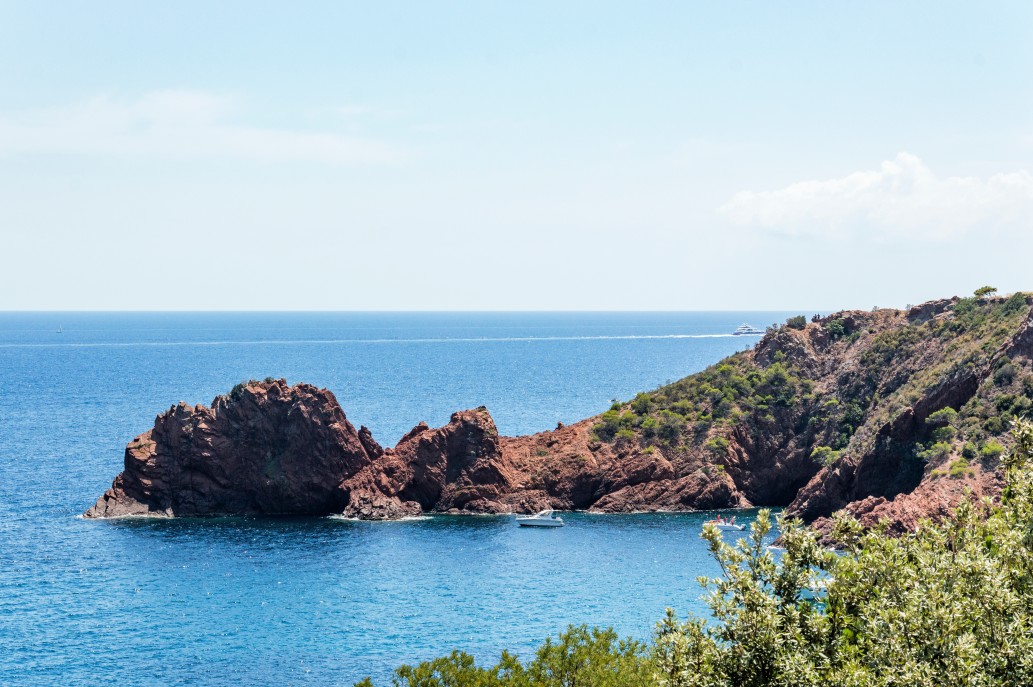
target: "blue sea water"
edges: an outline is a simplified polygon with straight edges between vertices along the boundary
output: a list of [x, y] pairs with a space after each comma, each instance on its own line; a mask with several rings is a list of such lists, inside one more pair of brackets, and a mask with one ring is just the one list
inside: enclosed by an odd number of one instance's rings
[[526, 657], [541, 640], [574, 622], [613, 627], [623, 634], [647, 640], [666, 607], [703, 614], [696, 577], [717, 572], [697, 534], [706, 514], [607, 515], [565, 514], [569, 526], [554, 530], [520, 530], [510, 518], [439, 516], [395, 523], [362, 523], [336, 519], [268, 518], [90, 521], [79, 518], [121, 470], [124, 445], [175, 402], [207, 403], [243, 379], [273, 376], [325, 386], [334, 392], [354, 425], [366, 424], [382, 444], [391, 445], [418, 421], [443, 425], [452, 411], [486, 404], [504, 435], [541, 431], [606, 410], [610, 402], [695, 372], [757, 340], [727, 334], [744, 321], [763, 326], [793, 313], [0, 313], [0, 685], [351, 685], [368, 674], [384, 684], [395, 666], [461, 648], [489, 663], [505, 648]]

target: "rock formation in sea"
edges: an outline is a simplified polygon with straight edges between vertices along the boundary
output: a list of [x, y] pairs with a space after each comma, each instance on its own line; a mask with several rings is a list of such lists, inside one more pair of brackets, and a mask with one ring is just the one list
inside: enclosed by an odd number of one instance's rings
[[1033, 407], [1033, 326], [1027, 294], [1002, 298], [944, 299], [905, 310], [846, 311], [772, 327], [753, 349], [732, 356], [699, 373], [614, 406], [601, 415], [534, 435], [502, 437], [485, 407], [457, 412], [443, 428], [418, 424], [392, 448], [382, 448], [365, 427], [354, 429], [330, 390], [270, 379], [242, 384], [207, 407], [178, 404], [156, 418], [154, 427], [127, 445], [124, 470], [85, 516], [256, 514], [338, 514], [365, 519], [390, 519], [430, 512], [469, 513], [527, 512], [546, 507], [612, 512], [710, 509], [749, 506], [786, 506], [788, 512], [827, 530], [832, 513], [843, 508], [870, 525], [886, 518], [898, 532], [913, 528], [922, 517], [943, 517], [964, 498], [999, 494], [999, 458], [1008, 445], [1008, 419], [1028, 415]]
[[486, 513], [531, 511], [548, 507], [611, 511], [732, 507], [742, 503], [729, 477], [677, 476], [659, 451], [630, 451], [627, 446], [603, 445], [592, 436], [591, 420], [528, 437], [501, 437], [485, 407], [454, 413], [447, 425], [433, 429], [420, 422], [391, 449], [382, 448], [365, 427], [355, 430], [331, 392], [304, 383], [289, 387], [285, 379], [241, 384], [229, 394], [215, 398], [211, 407], [181, 403], [158, 416], [153, 429], [135, 438], [126, 448], [124, 470], [85, 516], [91, 518], [133, 516], [189, 516], [231, 514], [344, 515], [361, 519], [395, 519], [427, 512]]

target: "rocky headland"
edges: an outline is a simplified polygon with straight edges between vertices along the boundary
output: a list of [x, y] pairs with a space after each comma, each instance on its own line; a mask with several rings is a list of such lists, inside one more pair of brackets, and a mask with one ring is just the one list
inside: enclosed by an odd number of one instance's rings
[[92, 517], [264, 514], [344, 515], [364, 519], [390, 519], [431, 512], [496, 513], [552, 508], [616, 512], [779, 506], [825, 530], [834, 511], [845, 509], [869, 526], [886, 519], [897, 532], [913, 528], [921, 518], [944, 516], [964, 498], [998, 495], [1000, 456], [1007, 450], [1009, 418], [1027, 416], [1033, 406], [1033, 296], [940, 299], [905, 310], [845, 311], [825, 317], [795, 318], [769, 330], [753, 349], [732, 356], [699, 373], [615, 405], [601, 415], [535, 435], [502, 437], [485, 407], [455, 413], [443, 428], [418, 424], [392, 448], [381, 447], [365, 427], [354, 428], [330, 390], [272, 379], [243, 383], [208, 406], [180, 403], [157, 417], [153, 428], [128, 443], [123, 471], [85, 516]]

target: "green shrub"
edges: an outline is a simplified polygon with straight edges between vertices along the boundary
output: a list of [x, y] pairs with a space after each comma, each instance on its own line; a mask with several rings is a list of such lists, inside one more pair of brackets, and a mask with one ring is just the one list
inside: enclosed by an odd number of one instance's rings
[[991, 439], [983, 445], [980, 451], [980, 454], [982, 458], [990, 460], [998, 458], [1004, 453], [1006, 449], [1000, 442]]
[[953, 313], [955, 314], [956, 318], [964, 319], [972, 315], [976, 310], [978, 303], [975, 298], [960, 298], [954, 305], [952, 308]]
[[628, 441], [636, 439], [636, 435], [634, 431], [628, 428], [623, 428], [618, 430], [614, 436], [614, 440], [624, 440]]
[[811, 453], [811, 458], [825, 466], [830, 466], [836, 462], [840, 456], [840, 451], [837, 451], [828, 446], [816, 446]]
[[640, 393], [631, 401], [631, 407], [634, 412], [639, 415], [645, 415], [649, 413], [651, 405], [650, 395], [644, 393]]
[[977, 298], [981, 298], [993, 295], [997, 292], [997, 288], [990, 286], [983, 286], [974, 290], [974, 296]]
[[949, 470], [949, 474], [951, 478], [956, 478], [964, 475], [969, 469], [969, 462], [963, 457], [954, 461]]
[[993, 380], [996, 385], [1001, 386], [1010, 385], [1018, 374], [1018, 368], [1009, 361], [997, 367], [993, 374]]
[[726, 438], [719, 436], [714, 436], [704, 444], [704, 448], [711, 454], [716, 457], [720, 457], [726, 455], [730, 444]]
[[1002, 394], [994, 400], [994, 407], [1000, 415], [1001, 414], [1011, 411], [1019, 397], [1011, 394]]
[[250, 385], [256, 385], [260, 383], [258, 380], [252, 379], [241, 382], [235, 385], [228, 394], [228, 398], [233, 401], [238, 401], [243, 397], [243, 393], [246, 387]]
[[1006, 300], [1002, 306], [1002, 315], [1007, 316], [1026, 310], [1028, 306], [1026, 300], [1026, 295], [1020, 292], [1016, 292]]
[[[473, 657], [463, 652], [454, 651], [448, 656], [414, 665], [404, 665], [396, 670], [393, 684], [399, 687], [633, 687], [655, 684], [653, 663], [646, 645], [630, 639], [620, 640], [612, 629], [603, 630], [582, 626], [571, 626], [555, 640], [550, 638], [536, 651], [534, 659], [526, 664], [507, 652], [503, 652], [499, 663], [491, 668], [478, 667]], [[367, 678], [354, 687], [374, 687], [373, 682]]]
[[950, 444], [946, 442], [941, 441], [934, 443], [926, 449], [918, 451], [917, 456], [924, 461], [933, 461], [945, 457], [950, 454], [952, 448]]
[[684, 425], [683, 420], [677, 414], [666, 410], [661, 412], [659, 435], [661, 439], [669, 443], [674, 444], [680, 439]]
[[676, 412], [684, 417], [689, 417], [695, 412], [695, 406], [690, 400], [680, 400], [671, 404], [669, 408], [672, 412]]
[[952, 425], [957, 421], [958, 413], [955, 409], [948, 406], [927, 416], [926, 422], [929, 426], [936, 427], [942, 427], [948, 425]]
[[[617, 409], [612, 408], [601, 414], [599, 422], [592, 426], [592, 433], [601, 441], [613, 441], [621, 431], [630, 432], [634, 436], [633, 428], [642, 420], [631, 411], [622, 413]], [[627, 439], [627, 433], [621, 437]]]
[[833, 340], [843, 337], [846, 333], [844, 321], [840, 318], [830, 320], [825, 323], [824, 327], [829, 337]]
[[993, 416], [984, 421], [982, 428], [989, 434], [999, 434], [1003, 432], [1005, 428], [1004, 420], [998, 416]]
[[802, 315], [791, 317], [786, 320], [786, 326], [793, 329], [801, 330], [805, 328], [807, 322], [806, 317]]

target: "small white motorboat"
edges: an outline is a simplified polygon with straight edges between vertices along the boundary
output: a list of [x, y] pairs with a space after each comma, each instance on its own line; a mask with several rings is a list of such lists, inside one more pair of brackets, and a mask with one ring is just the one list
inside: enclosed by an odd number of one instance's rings
[[706, 521], [704, 524], [710, 524], [715, 526], [718, 530], [725, 531], [741, 531], [745, 529], [745, 524], [737, 524], [729, 520], [722, 518], [717, 518]]
[[561, 527], [565, 524], [562, 519], [554, 515], [553, 510], [549, 509], [540, 512], [534, 515], [526, 516], [517, 516], [516, 521], [519, 526], [532, 527]]
[[765, 333], [765, 331], [752, 326], [752, 325], [745, 323], [733, 331], [733, 335], [739, 336], [746, 335], [761, 335]]

